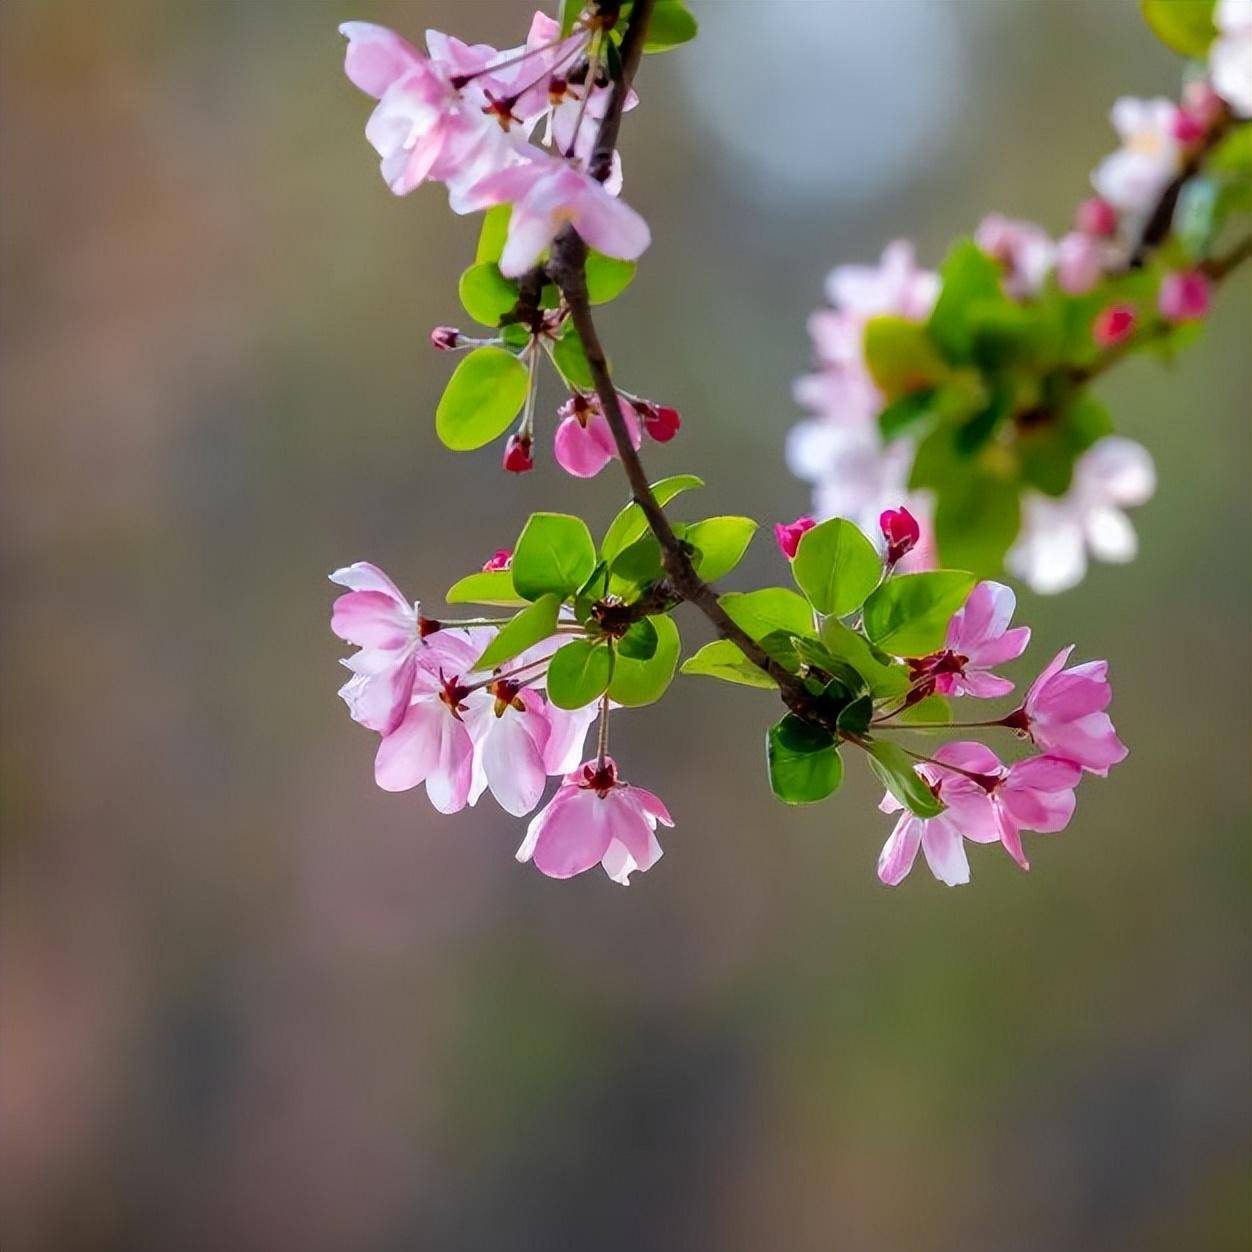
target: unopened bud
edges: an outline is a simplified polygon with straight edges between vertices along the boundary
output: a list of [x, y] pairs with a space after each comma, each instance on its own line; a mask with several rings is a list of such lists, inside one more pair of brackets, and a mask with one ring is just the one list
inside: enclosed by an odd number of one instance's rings
[[789, 524], [778, 523], [774, 525], [775, 538], [779, 548], [789, 560], [794, 559], [802, 536], [816, 525], [815, 519], [808, 516], [801, 516]]
[[531, 439], [527, 436], [513, 434], [508, 440], [503, 459], [503, 468], [507, 471], [513, 473], [522, 473], [530, 471], [535, 467], [531, 454]]
[[1180, 108], [1175, 113], [1171, 127], [1174, 138], [1184, 147], [1190, 147], [1200, 142], [1207, 135], [1208, 126], [1205, 120], [1188, 109]]
[[1158, 307], [1161, 314], [1168, 322], [1175, 323], [1201, 319], [1207, 315], [1211, 300], [1211, 285], [1207, 277], [1199, 270], [1169, 273], [1162, 282], [1158, 299]]
[[1137, 316], [1133, 306], [1126, 304], [1114, 304], [1103, 309], [1095, 318], [1092, 329], [1093, 337], [1097, 345], [1103, 348], [1111, 347], [1121, 343], [1130, 337], [1136, 326]]
[[879, 523], [881, 532], [887, 544], [886, 560], [888, 565], [894, 565], [910, 552], [920, 540], [920, 527], [917, 520], [906, 507], [902, 506], [896, 509], [885, 510], [880, 516]]
[[454, 350], [459, 346], [460, 336], [460, 331], [456, 328], [448, 326], [436, 326], [430, 333], [430, 341], [437, 350], [444, 351]]
[[507, 570], [511, 567], [512, 551], [508, 549], [499, 549], [482, 565], [483, 572], [493, 572]]
[[1084, 234], [1099, 237], [1112, 237], [1116, 232], [1118, 225], [1118, 213], [1112, 204], [1101, 197], [1092, 197], [1080, 203], [1076, 211], [1075, 220], [1076, 229]]
[[673, 438], [681, 426], [681, 418], [678, 410], [669, 406], [655, 406], [649, 405], [637, 406], [643, 417], [645, 431], [657, 442], [667, 442]]

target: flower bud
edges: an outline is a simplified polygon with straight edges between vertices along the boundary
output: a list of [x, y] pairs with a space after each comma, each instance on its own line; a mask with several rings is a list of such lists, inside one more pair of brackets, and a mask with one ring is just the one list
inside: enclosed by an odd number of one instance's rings
[[443, 351], [455, 350], [459, 345], [460, 335], [459, 329], [449, 326], [436, 326], [430, 333], [431, 344], [438, 350]]
[[804, 533], [813, 528], [816, 524], [813, 518], [808, 516], [801, 516], [789, 524], [778, 523], [774, 525], [774, 534], [779, 548], [789, 560], [794, 559], [801, 539]]
[[511, 566], [512, 554], [511, 549], [499, 549], [482, 565], [482, 572], [492, 572], [508, 570]]
[[657, 442], [666, 442], [673, 438], [681, 426], [680, 414], [675, 408], [667, 406], [636, 405], [637, 410], [643, 418], [645, 431]]
[[885, 510], [880, 516], [879, 523], [882, 534], [887, 544], [886, 560], [888, 565], [894, 565], [910, 552], [920, 540], [920, 526], [916, 519], [906, 507], [902, 506], [897, 509]]
[[1110, 202], [1100, 197], [1092, 197], [1079, 204], [1075, 217], [1075, 223], [1077, 230], [1087, 235], [1105, 238], [1115, 235], [1118, 225], [1118, 212]]
[[1072, 231], [1060, 240], [1057, 250], [1056, 277], [1060, 289], [1070, 295], [1081, 295], [1091, 290], [1098, 282], [1103, 272], [1102, 259], [1102, 244], [1093, 235], [1080, 231]]
[[513, 434], [508, 440], [503, 459], [503, 468], [507, 471], [513, 473], [522, 473], [530, 471], [535, 467], [531, 454], [531, 440], [529, 436]]
[[1095, 318], [1092, 329], [1093, 338], [1099, 347], [1106, 348], [1120, 344], [1128, 338], [1134, 331], [1137, 319], [1134, 307], [1128, 304], [1114, 304], [1103, 309]]
[[1200, 319], [1208, 315], [1211, 299], [1211, 286], [1207, 277], [1198, 270], [1169, 273], [1162, 282], [1158, 298], [1158, 307], [1161, 314], [1168, 322], [1175, 323]]
[[1183, 147], [1190, 147], [1200, 142], [1207, 135], [1208, 126], [1203, 118], [1185, 108], [1179, 108], [1175, 114], [1171, 128], [1174, 137]]
[[1191, 116], [1200, 120], [1206, 127], [1210, 127], [1222, 117], [1226, 108], [1225, 104], [1209, 82], [1202, 79], [1197, 79], [1185, 84], [1182, 97], [1182, 106]]

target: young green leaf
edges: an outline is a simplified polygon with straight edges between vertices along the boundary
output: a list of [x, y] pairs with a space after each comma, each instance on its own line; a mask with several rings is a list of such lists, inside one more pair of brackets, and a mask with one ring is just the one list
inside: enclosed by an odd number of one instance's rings
[[963, 365], [972, 359], [974, 344], [973, 314], [982, 311], [988, 302], [1009, 303], [1001, 290], [1001, 270], [996, 261], [967, 239], [958, 241], [950, 251], [941, 270], [941, 289], [927, 326], [930, 338], [949, 362]]
[[594, 545], [585, 522], [580, 518], [560, 513], [534, 513], [528, 520], [514, 549], [511, 571], [516, 591], [527, 600], [535, 600], [547, 593], [556, 593], [562, 598], [575, 594], [586, 582], [597, 565]]
[[477, 572], [466, 576], [456, 582], [445, 595], [445, 601], [449, 604], [473, 603], [486, 605], [519, 606], [528, 602], [516, 592], [513, 584], [511, 572], [507, 570]]
[[1217, 33], [1213, 17], [1215, 0], [1140, 0], [1140, 6], [1146, 22], [1159, 39], [1175, 52], [1187, 57], [1203, 58]]
[[741, 685], [767, 689], [776, 687], [774, 680], [764, 671], [748, 660], [730, 640], [716, 640], [705, 645], [682, 663], [681, 672], [685, 674], [713, 677]]
[[707, 582], [713, 582], [723, 577], [734, 569], [742, 558], [758, 526], [754, 520], [746, 517], [723, 516], [705, 519], [684, 528], [682, 538], [698, 550], [699, 555], [695, 563], [700, 576]]
[[939, 727], [945, 723], [950, 723], [953, 717], [951, 705], [948, 699], [941, 695], [933, 694], [904, 709], [893, 717], [892, 724], [907, 725], [911, 729], [920, 731], [932, 727]]
[[582, 342], [572, 322], [568, 322], [562, 335], [553, 346], [553, 360], [562, 377], [569, 386], [587, 392], [594, 391], [595, 384]]
[[498, 262], [504, 249], [511, 212], [511, 204], [501, 204], [488, 209], [484, 215], [477, 244], [475, 258], [475, 263]]
[[894, 400], [923, 388], [931, 387], [942, 380], [948, 372], [948, 367], [940, 355], [923, 324], [899, 316], [875, 316], [867, 322], [864, 332], [864, 352], [866, 364], [875, 382], [889, 400]]
[[934, 794], [924, 779], [917, 773], [909, 756], [896, 743], [875, 739], [867, 744], [870, 766], [888, 791], [902, 804], [918, 817], [931, 818], [942, 812], [945, 806]]
[[904, 695], [910, 682], [907, 668], [874, 649], [863, 635], [831, 617], [822, 625], [821, 638], [828, 652], [849, 665], [860, 675], [875, 697], [886, 698]]
[[464, 271], [459, 281], [458, 290], [463, 307], [477, 321], [487, 326], [498, 326], [501, 319], [515, 308], [519, 294], [517, 284], [501, 275], [496, 261], [486, 261], [473, 265]]
[[1001, 570], [1005, 555], [1017, 535], [1020, 524], [1019, 487], [1015, 481], [970, 467], [964, 476], [949, 481], [937, 495], [935, 514], [935, 538], [941, 558], [945, 564], [971, 570], [981, 576], [993, 576]]
[[504, 432], [522, 407], [528, 387], [527, 367], [513, 354], [499, 347], [485, 346], [476, 348], [460, 362], [449, 380], [436, 410], [436, 431], [443, 443], [453, 451], [469, 451], [484, 446]]
[[677, 627], [669, 616], [660, 615], [647, 619], [655, 629], [656, 645], [652, 656], [646, 660], [632, 659], [619, 650], [608, 690], [610, 698], [621, 706], [635, 707], [648, 704], [659, 699], [665, 692], [673, 678], [680, 649], [680, 639]]
[[[620, 511], [608, 528], [601, 546], [601, 555], [605, 561], [610, 562], [630, 544], [645, 533], [648, 528], [646, 519], [638, 504], [632, 501]], [[657, 501], [662, 507], [679, 494], [687, 490], [704, 486], [704, 481], [695, 475], [685, 474], [668, 477], [650, 485]]]
[[547, 698], [556, 706], [567, 710], [582, 708], [596, 699], [608, 688], [613, 671], [613, 653], [607, 645], [594, 645], [585, 640], [575, 639], [558, 650], [550, 661], [546, 679]]
[[941, 570], [930, 572], [895, 576], [875, 591], [864, 603], [863, 628], [869, 641], [893, 655], [908, 657], [922, 656], [943, 647], [950, 617], [964, 602], [976, 582], [975, 575], [960, 571]]
[[477, 670], [487, 670], [495, 668], [555, 633], [561, 601], [558, 595], [551, 594], [543, 596], [514, 616], [510, 622], [503, 626], [472, 667]]
[[633, 623], [617, 642], [617, 650], [619, 658], [640, 661], [648, 661], [655, 655], [658, 644], [658, 631], [650, 618], [645, 618]]
[[658, 540], [650, 532], [644, 534], [626, 547], [613, 561], [611, 566], [612, 576], [609, 589], [612, 594], [626, 595], [633, 589], [658, 580], [663, 574], [662, 552]]
[[598, 305], [612, 301], [629, 286], [635, 275], [638, 266], [635, 262], [611, 258], [594, 251], [589, 251], [586, 264], [586, 274], [588, 294], [591, 304]]
[[824, 615], [843, 616], [858, 608], [878, 583], [882, 570], [882, 561], [874, 547], [854, 523], [844, 519], [835, 518], [821, 523], [803, 534], [791, 566], [793, 577], [814, 607]]
[[842, 763], [833, 737], [829, 732], [788, 713], [767, 732], [767, 761], [771, 788], [776, 796], [784, 802], [792, 805], [807, 804], [821, 801], [838, 789], [842, 779]]
[[[643, 51], [649, 54], [667, 51], [695, 38], [699, 28], [696, 19], [681, 0], [658, 0], [648, 27]], [[628, 7], [623, 5], [623, 15]]]
[[759, 640], [777, 630], [789, 635], [813, 636], [814, 632], [811, 608], [804, 598], [792, 590], [778, 587], [760, 589], [744, 593], [728, 593], [719, 597], [719, 602], [734, 622], [753, 638]]

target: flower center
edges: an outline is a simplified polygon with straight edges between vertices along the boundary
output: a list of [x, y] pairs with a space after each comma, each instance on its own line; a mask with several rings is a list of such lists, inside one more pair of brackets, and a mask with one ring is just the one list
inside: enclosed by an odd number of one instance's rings
[[606, 760], [598, 765], [589, 763], [583, 767], [583, 781], [578, 784], [581, 788], [594, 790], [601, 799], [605, 798], [616, 786], [621, 785], [617, 782], [615, 765], [610, 760]]
[[463, 701], [471, 692], [471, 688], [461, 684], [459, 675], [455, 675], [450, 679], [445, 677], [441, 668], [439, 675], [442, 686], [439, 696], [456, 719], [461, 721], [461, 713], [467, 708]]

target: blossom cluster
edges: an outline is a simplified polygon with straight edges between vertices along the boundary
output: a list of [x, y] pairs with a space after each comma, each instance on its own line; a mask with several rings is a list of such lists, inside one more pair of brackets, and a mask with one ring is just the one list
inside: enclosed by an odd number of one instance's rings
[[1138, 546], [1126, 510], [1146, 503], [1156, 488], [1152, 457], [1140, 444], [1114, 434], [1106, 410], [1085, 392], [1085, 383], [1120, 354], [1151, 345], [1168, 351], [1184, 344], [1210, 310], [1213, 282], [1209, 260], [1223, 225], [1252, 207], [1252, 145], [1246, 120], [1252, 111], [1252, 0], [1221, 0], [1213, 12], [1217, 35], [1209, 50], [1209, 74], [1187, 82], [1180, 101], [1120, 99], [1111, 114], [1121, 144], [1091, 175], [1096, 195], [1078, 204], [1070, 231], [1056, 241], [1039, 225], [991, 213], [951, 252], [940, 274], [919, 267], [909, 242], [891, 243], [876, 267], [840, 265], [826, 279], [827, 304], [808, 321], [816, 368], [795, 384], [795, 399], [812, 414], [789, 434], [786, 457], [794, 474], [812, 484], [815, 516], [852, 516], [865, 525], [891, 501], [903, 499], [920, 519], [927, 542], [919, 561], [956, 563], [990, 574], [1003, 567], [1040, 593], [1060, 592], [1083, 580], [1089, 559], [1131, 561]]

